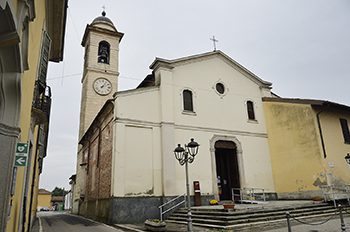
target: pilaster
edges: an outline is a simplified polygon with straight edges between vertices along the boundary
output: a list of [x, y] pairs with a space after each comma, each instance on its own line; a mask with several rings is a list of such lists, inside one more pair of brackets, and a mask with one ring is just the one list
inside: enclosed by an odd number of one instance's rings
[[176, 143], [175, 140], [174, 117], [174, 95], [173, 80], [173, 76], [171, 68], [159, 67], [155, 72], [157, 77], [160, 82], [160, 95], [161, 117], [161, 143], [162, 161], [163, 195], [166, 196], [173, 196], [176, 191], [176, 183], [175, 179], [176, 173], [176, 160], [173, 155], [173, 151]]

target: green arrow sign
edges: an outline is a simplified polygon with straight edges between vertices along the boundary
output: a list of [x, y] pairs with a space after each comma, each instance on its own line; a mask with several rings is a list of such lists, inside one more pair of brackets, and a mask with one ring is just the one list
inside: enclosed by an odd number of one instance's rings
[[25, 156], [17, 156], [16, 154], [15, 159], [15, 166], [26, 166], [27, 164], [27, 157]]
[[27, 155], [28, 153], [28, 143], [17, 143], [16, 148], [16, 154], [18, 154]]

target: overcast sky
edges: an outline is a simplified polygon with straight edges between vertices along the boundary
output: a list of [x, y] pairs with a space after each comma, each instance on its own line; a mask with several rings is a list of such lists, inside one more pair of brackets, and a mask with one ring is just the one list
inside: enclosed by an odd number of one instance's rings
[[114, 23], [118, 31], [125, 33], [120, 45], [120, 67], [119, 90], [135, 88], [146, 75], [151, 72], [148, 67], [156, 57], [171, 59], [206, 52], [213, 50], [213, 43], [208, 39], [214, 35], [220, 42], [216, 45], [219, 49], [263, 79], [273, 83], [273, 92], [283, 97], [323, 99], [350, 105], [350, 0], [219, 0], [215, 1], [203, 0], [134, 0], [130, 1], [114, 0], [69, 0], [65, 42], [64, 61], [58, 64], [49, 63], [48, 82], [52, 89], [53, 99], [51, 116], [48, 154], [45, 160], [40, 186], [52, 191], [55, 186], [69, 188], [68, 178], [75, 173], [81, 93], [81, 75], [83, 67], [84, 50], [80, 44], [86, 25], [102, 13], [102, 5], [105, 5], [107, 15]]

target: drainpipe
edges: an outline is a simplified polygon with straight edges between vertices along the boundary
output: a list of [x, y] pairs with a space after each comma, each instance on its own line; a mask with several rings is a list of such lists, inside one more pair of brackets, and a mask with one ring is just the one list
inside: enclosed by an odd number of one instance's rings
[[324, 160], [327, 156], [325, 148], [324, 140], [323, 135], [322, 129], [320, 121], [320, 115], [323, 111], [324, 113], [324, 110], [321, 110], [316, 114], [318, 126], [320, 135], [321, 142], [324, 158]]

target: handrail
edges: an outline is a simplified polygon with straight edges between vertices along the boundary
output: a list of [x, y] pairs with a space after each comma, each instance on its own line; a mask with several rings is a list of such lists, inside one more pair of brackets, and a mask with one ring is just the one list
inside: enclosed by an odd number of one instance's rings
[[337, 208], [336, 201], [336, 194], [345, 194], [348, 202], [350, 205], [350, 185], [334, 186], [336, 185], [323, 185], [319, 186], [321, 190], [325, 201], [332, 200], [335, 208], [336, 206]]
[[[172, 210], [178, 207], [184, 203], [186, 202], [185, 199], [185, 194], [181, 194], [183, 195], [180, 195], [163, 204], [158, 207], [160, 212], [160, 221], [163, 221], [163, 215], [171, 210]], [[183, 200], [175, 205], [165, 210], [163, 210], [163, 207], [170, 204], [171, 203], [177, 200], [182, 197], [183, 197]]]
[[[263, 200], [264, 202], [266, 201], [266, 197], [265, 190], [264, 188], [252, 188], [245, 187], [243, 188], [232, 188], [232, 200], [234, 201], [235, 197], [234, 199], [235, 196], [240, 196], [240, 200], [243, 201], [244, 199], [244, 191], [246, 192], [245, 194], [248, 194], [250, 196], [250, 200], [255, 199], [255, 197], [257, 193], [257, 191], [261, 191], [263, 196]], [[239, 193], [240, 194], [235, 194], [234, 192], [235, 190], [237, 191], [238, 189]]]

